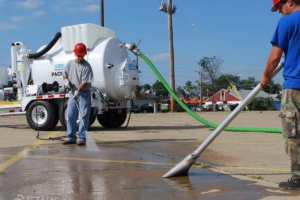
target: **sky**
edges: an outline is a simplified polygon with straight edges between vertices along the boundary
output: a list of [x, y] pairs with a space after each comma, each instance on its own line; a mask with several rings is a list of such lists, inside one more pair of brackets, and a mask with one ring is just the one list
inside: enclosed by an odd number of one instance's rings
[[[282, 16], [278, 13], [271, 12], [272, 0], [254, 0], [250, 1], [232, 0], [173, 0], [172, 2], [177, 8], [173, 18], [173, 37], [175, 64], [175, 86], [184, 86], [187, 81], [194, 82], [200, 78], [197, 72], [202, 68], [196, 63], [205, 57], [218, 56], [224, 60], [222, 67], [222, 74], [232, 74], [244, 79], [252, 77], [259, 81], [265, 67], [266, 60], [271, 50], [270, 41], [278, 21]], [[49, 43], [57, 32], [61, 32], [61, 27], [86, 23], [101, 25], [100, 0], [0, 0], [0, 67], [6, 67], [10, 65], [10, 51], [11, 43], [19, 41], [24, 43], [35, 52], [42, 46]], [[152, 62], [168, 83], [170, 80], [168, 25], [168, 15], [158, 9], [161, 2], [168, 4], [168, 0], [104, 0], [104, 26], [115, 31], [118, 38], [125, 43], [137, 43], [141, 41], [138, 47]], [[151, 69], [143, 60], [139, 58], [140, 84], [146, 84], [153, 85], [158, 79]], [[282, 71], [273, 79], [275, 83], [283, 84]], [[129, 55], [133, 60], [136, 56], [129, 52]]]

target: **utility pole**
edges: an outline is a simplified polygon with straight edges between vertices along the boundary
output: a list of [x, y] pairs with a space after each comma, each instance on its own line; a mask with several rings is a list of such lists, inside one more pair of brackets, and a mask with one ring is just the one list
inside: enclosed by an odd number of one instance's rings
[[[164, 3], [161, 3], [159, 9], [159, 11], [162, 11], [168, 14], [168, 26], [169, 44], [170, 62], [170, 82], [171, 88], [175, 93], [175, 80], [174, 63], [174, 56], [173, 37], [173, 31], [172, 18], [172, 14], [174, 14], [175, 13], [177, 8], [176, 7], [175, 5], [172, 5], [172, 0], [168, 0], [168, 5]], [[175, 112], [176, 111], [175, 102], [174, 98], [171, 95], [171, 112]]]
[[101, 26], [104, 27], [104, 0], [100, 0], [101, 10]]
[[200, 105], [202, 105], [202, 71], [198, 71], [199, 77], [199, 91]]

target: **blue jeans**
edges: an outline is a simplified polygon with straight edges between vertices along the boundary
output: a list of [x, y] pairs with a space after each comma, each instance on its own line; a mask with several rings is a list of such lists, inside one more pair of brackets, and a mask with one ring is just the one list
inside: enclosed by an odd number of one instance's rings
[[[79, 120], [80, 120], [78, 132], [78, 140], [81, 141], [85, 141], [86, 139], [86, 132], [88, 129], [89, 125], [89, 121], [91, 106], [91, 91], [89, 90], [84, 90], [79, 93], [77, 102], [74, 101], [73, 96], [71, 91], [69, 94], [68, 106], [67, 111], [67, 139], [70, 141], [76, 141], [77, 137], [76, 136], [77, 123], [78, 115], [78, 109], [76, 104], [79, 104], [78, 105], [80, 112]], [[84, 123], [81, 122], [83, 121]]]

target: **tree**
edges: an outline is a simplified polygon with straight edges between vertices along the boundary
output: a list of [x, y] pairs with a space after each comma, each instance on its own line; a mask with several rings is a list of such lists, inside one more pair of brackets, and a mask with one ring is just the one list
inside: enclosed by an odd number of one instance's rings
[[261, 97], [257, 97], [253, 99], [248, 106], [249, 109], [252, 110], [276, 110], [274, 104], [273, 106], [273, 102], [272, 98], [265, 98]]
[[198, 62], [197, 64], [202, 67], [202, 73], [204, 81], [207, 81], [214, 85], [219, 76], [220, 76], [222, 68], [221, 68], [224, 61], [221, 57], [214, 56], [212, 57], [205, 57]]
[[256, 87], [259, 82], [254, 79], [256, 78], [252, 77], [248, 77], [248, 78], [241, 81], [241, 85], [240, 87], [245, 90], [251, 90], [255, 87]]
[[[210, 94], [212, 94], [212, 96], [215, 92], [216, 81], [219, 77], [221, 73], [222, 67], [222, 65], [224, 61], [221, 57], [214, 56], [212, 57], [205, 57], [198, 62], [198, 66], [199, 64], [202, 68], [202, 73], [204, 81], [211, 83], [212, 87], [212, 90], [210, 90]], [[215, 103], [213, 98], [211, 102]]]
[[235, 85], [238, 90], [241, 83], [240, 77], [236, 75], [228, 74], [222, 74], [216, 81], [216, 87], [219, 89], [224, 89], [228, 88], [229, 85], [230, 87], [230, 82], [233, 82], [234, 86]]
[[281, 85], [277, 83], [276, 85], [272, 79], [269, 84], [264, 87], [263, 90], [264, 91], [267, 93], [272, 94], [279, 94], [281, 89]]
[[152, 89], [152, 87], [148, 84], [143, 84], [145, 85], [141, 85], [141, 89], [144, 91], [147, 91]]
[[177, 86], [176, 93], [179, 97], [180, 96], [185, 97], [186, 96], [186, 92], [185, 91], [181, 86]]
[[193, 96], [197, 96], [197, 86], [194, 85], [193, 86], [191, 81], [187, 81], [185, 86], [182, 88], [186, 89], [184, 90], [187, 91], [189, 97]]
[[161, 82], [157, 80], [152, 86], [152, 87], [155, 92], [156, 96], [162, 96], [163, 98], [167, 98], [169, 95], [168, 91], [167, 91], [162, 82]]
[[8, 84], [7, 85], [3, 85], [4, 89], [6, 87], [13, 87], [13, 82], [12, 81], [8, 81]]

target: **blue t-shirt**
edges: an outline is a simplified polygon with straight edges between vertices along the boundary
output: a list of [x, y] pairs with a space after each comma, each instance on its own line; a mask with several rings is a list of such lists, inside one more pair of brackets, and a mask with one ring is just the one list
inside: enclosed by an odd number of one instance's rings
[[285, 62], [283, 72], [284, 81], [283, 86], [284, 89], [300, 89], [300, 11], [297, 11], [289, 15], [282, 17], [279, 21], [271, 42], [274, 45], [276, 45], [284, 51], [285, 58]]

